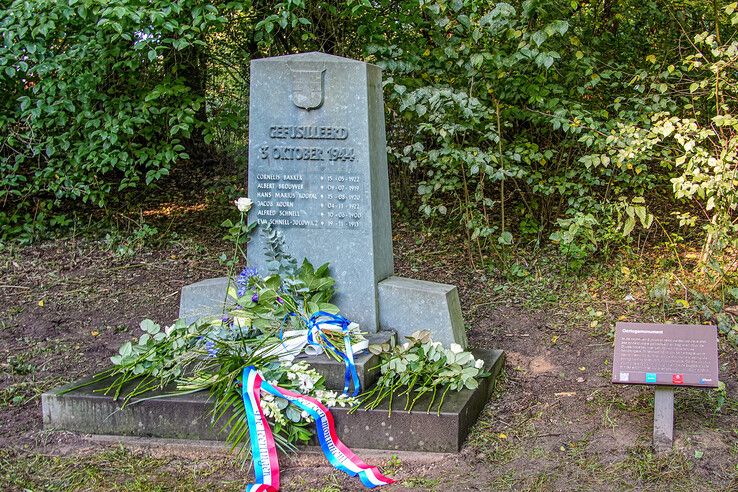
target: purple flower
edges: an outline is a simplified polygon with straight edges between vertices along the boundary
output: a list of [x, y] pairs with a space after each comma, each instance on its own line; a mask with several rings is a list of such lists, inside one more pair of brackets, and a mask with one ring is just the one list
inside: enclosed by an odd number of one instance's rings
[[218, 352], [218, 348], [216, 347], [214, 342], [210, 340], [209, 340], [205, 342], [205, 347], [208, 353], [208, 357], [212, 358], [216, 357]]
[[225, 315], [222, 318], [222, 322], [225, 323], [227, 323], [229, 319], [229, 316]]
[[256, 268], [247, 266], [239, 273], [235, 280], [237, 288], [237, 296], [242, 297], [245, 293], [247, 289], [250, 278], [257, 276], [258, 272]]
[[258, 293], [254, 293], [251, 299], [253, 303], [254, 302], [258, 302], [259, 298], [259, 297]]
[[277, 297], [277, 299], [276, 299], [279, 304], [283, 304], [284, 302], [284, 301], [281, 297]]

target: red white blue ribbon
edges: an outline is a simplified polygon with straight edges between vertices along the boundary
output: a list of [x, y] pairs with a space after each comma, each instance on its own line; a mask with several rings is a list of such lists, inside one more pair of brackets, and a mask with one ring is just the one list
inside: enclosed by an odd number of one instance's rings
[[393, 483], [395, 481], [382, 475], [376, 467], [369, 466], [340, 441], [336, 433], [333, 417], [328, 409], [316, 399], [273, 385], [264, 380], [254, 366], [246, 366], [243, 371], [243, 380], [242, 393], [249, 430], [255, 474], [255, 483], [247, 485], [246, 492], [275, 492], [279, 490], [279, 468], [275, 443], [272, 432], [264, 416], [260, 402], [260, 394], [262, 390], [287, 400], [308, 413], [316, 421], [317, 435], [323, 453], [333, 466], [351, 476], [358, 476], [365, 487], [372, 488]]

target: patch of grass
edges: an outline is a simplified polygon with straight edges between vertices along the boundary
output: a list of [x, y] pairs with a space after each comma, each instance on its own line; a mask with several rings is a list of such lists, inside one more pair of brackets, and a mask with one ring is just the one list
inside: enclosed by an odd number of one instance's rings
[[27, 354], [18, 354], [16, 355], [12, 355], [8, 357], [5, 364], [0, 365], [0, 369], [7, 370], [10, 374], [19, 375], [27, 375], [36, 372], [37, 368], [36, 365], [31, 362]]
[[49, 456], [41, 454], [24, 455], [13, 451], [0, 450], [0, 489], [11, 491], [31, 490], [36, 491], [68, 491], [72, 490], [103, 491], [115, 490], [137, 492], [180, 490], [209, 492], [213, 490], [234, 491], [243, 489], [245, 478], [229, 479], [227, 465], [222, 463], [204, 466], [195, 466], [191, 463], [167, 459], [155, 458], [121, 448], [80, 456]]
[[612, 413], [612, 410], [616, 410], [621, 411], [638, 414], [646, 414], [651, 412], [653, 407], [653, 391], [649, 388], [643, 388], [635, 395], [629, 398], [616, 388], [608, 388], [604, 391], [593, 392], [591, 404], [606, 409], [606, 412]]
[[385, 463], [382, 469], [384, 474], [392, 476], [397, 474], [402, 468], [402, 463], [400, 459], [397, 455], [393, 454]]
[[402, 485], [408, 487], [415, 489], [419, 489], [431, 491], [435, 491], [439, 484], [440, 484], [440, 480], [421, 477], [412, 477], [402, 481]]
[[488, 490], [517, 490], [516, 484], [520, 481], [516, 476], [515, 470], [509, 470], [496, 476], [492, 482], [488, 484]]
[[0, 390], [0, 409], [4, 409], [13, 406], [21, 406], [37, 398], [43, 391], [37, 383], [33, 381], [24, 381], [12, 384]]
[[613, 471], [622, 476], [623, 484], [627, 483], [631, 485], [642, 484], [673, 484], [671, 490], [679, 490], [675, 487], [685, 487], [688, 491], [692, 480], [691, 473], [693, 466], [692, 462], [681, 452], [675, 451], [665, 454], [656, 454], [646, 445], [629, 449], [626, 459], [614, 465]]
[[714, 420], [720, 413], [727, 414], [738, 412], [738, 399], [733, 398], [727, 394], [725, 384], [720, 388], [712, 389], [684, 388], [678, 392], [675, 398], [675, 411], [680, 415], [694, 413], [704, 418]]
[[342, 488], [340, 482], [338, 472], [334, 471], [328, 475], [326, 479], [326, 484], [318, 488], [312, 487], [308, 488], [310, 492], [341, 492]]
[[490, 411], [489, 406], [484, 412], [470, 434], [468, 442], [478, 456], [491, 463], [498, 465], [506, 464], [526, 454], [524, 443], [528, 439], [536, 435], [536, 430], [534, 422], [540, 415], [525, 416], [521, 415], [509, 426], [502, 423], [495, 417], [494, 411]]

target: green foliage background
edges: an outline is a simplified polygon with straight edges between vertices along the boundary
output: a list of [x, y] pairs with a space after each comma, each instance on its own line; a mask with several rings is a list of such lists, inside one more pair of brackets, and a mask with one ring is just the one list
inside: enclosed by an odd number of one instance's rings
[[166, 176], [174, 166], [190, 166], [209, 155], [241, 156], [248, 122], [248, 64], [254, 58], [314, 50], [366, 60], [383, 67], [390, 162], [398, 210], [414, 211], [465, 231], [471, 262], [516, 246], [539, 246], [553, 240], [575, 267], [593, 254], [607, 252], [651, 236], [670, 243], [688, 235], [701, 243], [702, 261], [726, 276], [735, 268], [724, 258], [736, 245], [738, 48], [736, 3], [714, 0], [533, 0], [502, 2], [479, 0], [202, 1], [126, 0], [15, 0], [0, 9], [0, 170], [0, 221], [3, 238], [32, 239], [70, 222], [68, 211], [79, 201], [104, 207], [127, 189], [144, 187]]

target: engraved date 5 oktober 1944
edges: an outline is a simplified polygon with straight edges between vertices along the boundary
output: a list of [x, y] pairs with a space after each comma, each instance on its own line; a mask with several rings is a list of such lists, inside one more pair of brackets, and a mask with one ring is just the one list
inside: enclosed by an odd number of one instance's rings
[[262, 159], [305, 161], [355, 161], [355, 152], [353, 147], [329, 147], [325, 148], [321, 147], [285, 146], [260, 146], [259, 151], [259, 157]]

